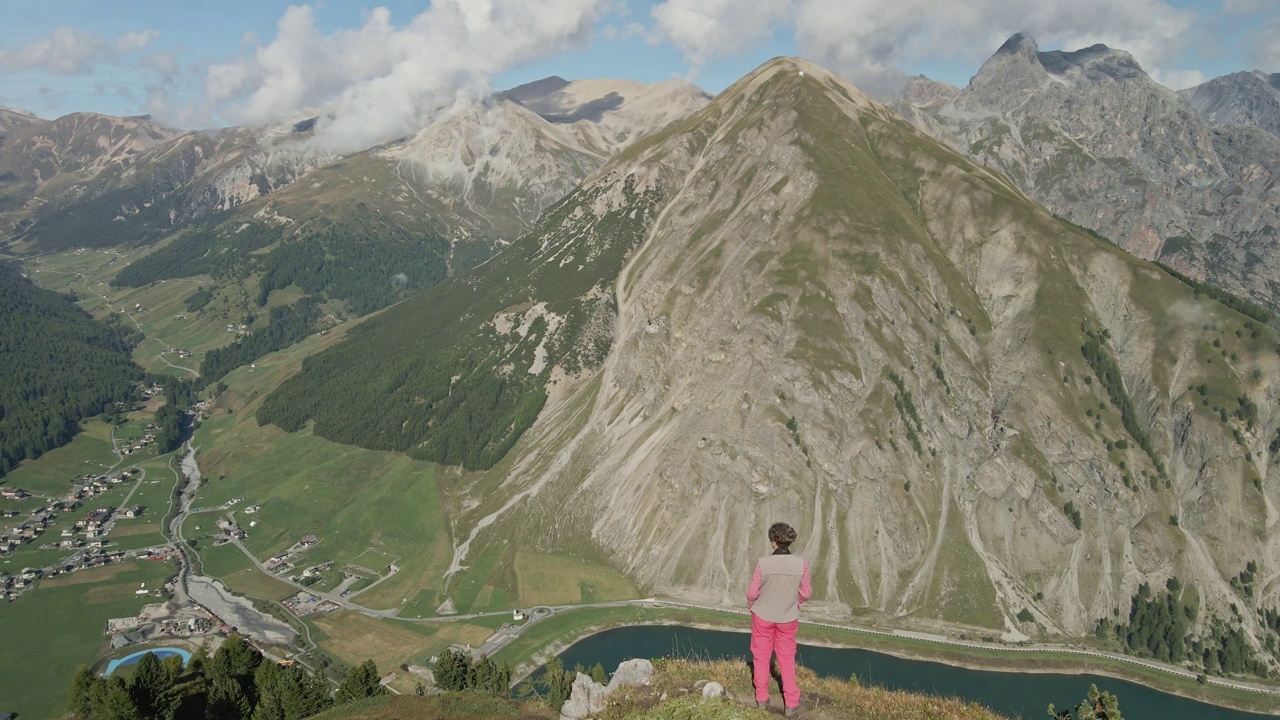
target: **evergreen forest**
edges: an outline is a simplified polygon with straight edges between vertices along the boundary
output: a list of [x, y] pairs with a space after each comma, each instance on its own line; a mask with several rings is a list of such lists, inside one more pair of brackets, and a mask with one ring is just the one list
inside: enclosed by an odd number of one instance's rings
[[35, 458], [70, 441], [78, 431], [80, 421], [104, 412], [116, 403], [129, 402], [143, 371], [131, 360], [131, 350], [140, 338], [135, 332], [115, 323], [99, 322], [77, 306], [71, 297], [37, 287], [9, 264], [0, 264], [0, 477], [22, 460]]

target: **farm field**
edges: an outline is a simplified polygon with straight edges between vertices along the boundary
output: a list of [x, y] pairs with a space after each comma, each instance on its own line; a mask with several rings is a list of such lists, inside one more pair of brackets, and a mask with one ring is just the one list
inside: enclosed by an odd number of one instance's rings
[[515, 570], [518, 586], [518, 600], [525, 605], [560, 605], [603, 602], [639, 598], [639, 592], [631, 581], [616, 572], [570, 558], [529, 552], [517, 552], [515, 556]]
[[65, 711], [69, 681], [78, 665], [93, 663], [108, 645], [104, 633], [107, 619], [135, 615], [144, 604], [159, 602], [155, 597], [134, 595], [142, 582], [149, 588], [157, 586], [177, 570], [172, 563], [148, 562], [127, 562], [122, 564], [85, 571], [41, 582], [37, 589], [0, 609], [0, 634], [8, 651], [0, 654], [0, 677], [4, 678], [4, 711], [18, 712], [20, 718], [46, 718], [59, 716]]
[[358, 663], [367, 658], [373, 658], [382, 672], [393, 670], [402, 664], [426, 664], [429, 659], [453, 644], [479, 646], [493, 633], [492, 629], [481, 625], [461, 622], [445, 624], [420, 624], [374, 619], [353, 611], [342, 610], [307, 618], [314, 631], [313, 635], [321, 647], [348, 664]]

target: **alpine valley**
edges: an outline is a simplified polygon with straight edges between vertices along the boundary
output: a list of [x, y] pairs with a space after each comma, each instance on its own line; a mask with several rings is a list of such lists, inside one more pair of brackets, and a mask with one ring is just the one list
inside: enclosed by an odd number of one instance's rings
[[[108, 325], [53, 336], [50, 352], [110, 359], [91, 402], [64, 412], [46, 444], [16, 447], [1, 483], [52, 500], [89, 464], [141, 468], [156, 515], [148, 542], [181, 551], [183, 592], [190, 570], [257, 601], [264, 641], [355, 666], [367, 656], [408, 673], [389, 686], [412, 693], [414, 670], [449, 647], [490, 647], [496, 614], [527, 607], [593, 606], [595, 624], [663, 619], [661, 601], [737, 610], [770, 521], [794, 523], [814, 575], [808, 619], [984, 643], [1066, 644], [1091, 652], [1136, 654], [1181, 672], [1264, 682], [1280, 673], [1280, 342], [1271, 310], [1280, 309], [1280, 125], [1275, 76], [1242, 72], [1178, 94], [1153, 82], [1127, 53], [1104, 47], [1049, 53], [1017, 34], [962, 89], [916, 77], [884, 105], [806, 59], [774, 58], [714, 97], [687, 83], [547, 79], [438, 110], [418, 132], [350, 155], [328, 154], [316, 140], [334, 110], [324, 107], [277, 125], [182, 133], [147, 119], [77, 113], [53, 120], [0, 111], [0, 251], [21, 273], [0, 273], [15, 322], [0, 326], [0, 356], [20, 345], [40, 311], [75, 329], [92, 322], [52, 289]], [[125, 459], [117, 438], [160, 420], [165, 405], [190, 411], [190, 445], [174, 454]], [[500, 656], [526, 661], [548, 644], [513, 635]], [[61, 566], [60, 554], [34, 555], [14, 542], [14, 563]], [[142, 378], [147, 397], [120, 390]]]

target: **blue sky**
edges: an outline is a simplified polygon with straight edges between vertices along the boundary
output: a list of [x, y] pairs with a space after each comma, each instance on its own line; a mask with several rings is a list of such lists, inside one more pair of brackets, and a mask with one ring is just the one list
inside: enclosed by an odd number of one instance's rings
[[198, 126], [277, 120], [345, 93], [372, 102], [403, 103], [409, 115], [456, 93], [506, 87], [554, 74], [564, 77], [624, 77], [648, 82], [683, 76], [716, 93], [773, 55], [806, 55], [872, 91], [899, 73], [919, 74], [963, 85], [1008, 33], [1030, 29], [1044, 49], [1071, 49], [1097, 41], [1132, 51], [1156, 79], [1175, 88], [1244, 68], [1280, 72], [1280, 0], [965, 0], [953, 3], [934, 0], [602, 0], [448, 0], [372, 3], [318, 2], [293, 15], [292, 31], [283, 30], [288, 2], [233, 0], [211, 3], [176, 3], [171, 0], [4, 0], [5, 21], [0, 32], [0, 105], [27, 109], [47, 118], [82, 109], [121, 115], [147, 112], [178, 126]]

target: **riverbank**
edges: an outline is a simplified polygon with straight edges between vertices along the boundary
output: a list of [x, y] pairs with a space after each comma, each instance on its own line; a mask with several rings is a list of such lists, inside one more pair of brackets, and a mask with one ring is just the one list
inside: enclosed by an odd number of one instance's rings
[[[800, 631], [801, 643], [818, 647], [867, 650], [907, 660], [935, 662], [958, 668], [981, 671], [1105, 676], [1136, 683], [1159, 691], [1231, 709], [1272, 714], [1280, 712], [1280, 697], [1232, 687], [1202, 684], [1196, 680], [1124, 660], [1102, 656], [1066, 654], [1049, 650], [962, 647], [925, 639], [805, 624]], [[748, 632], [740, 614], [703, 609], [654, 606], [645, 607], [597, 608], [563, 611], [533, 627], [497, 655], [517, 667], [517, 675], [529, 675], [550, 657], [590, 636], [619, 627], [641, 625], [676, 626], [743, 633]]]

